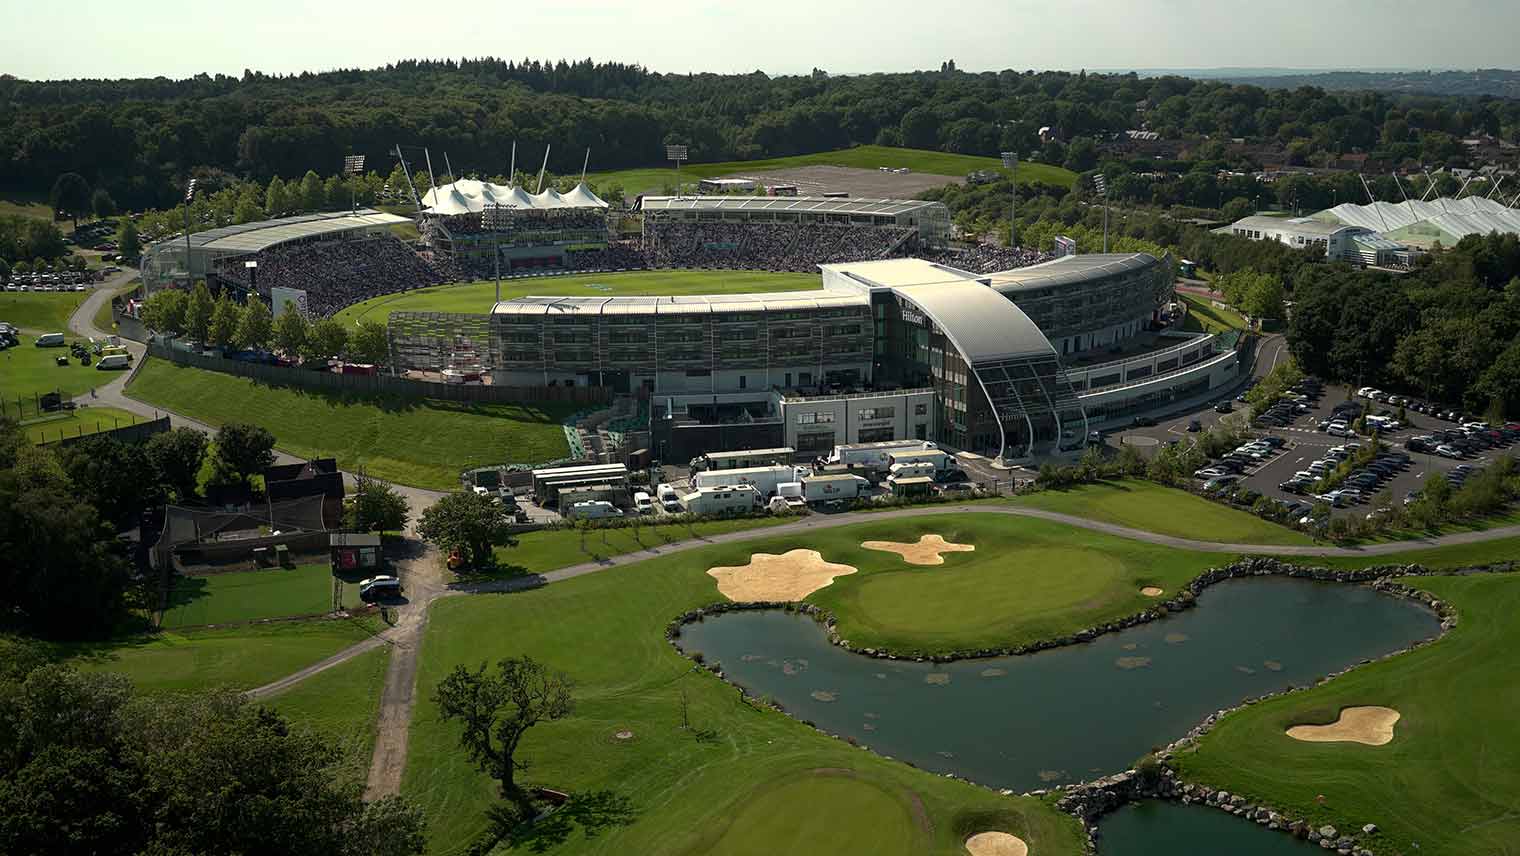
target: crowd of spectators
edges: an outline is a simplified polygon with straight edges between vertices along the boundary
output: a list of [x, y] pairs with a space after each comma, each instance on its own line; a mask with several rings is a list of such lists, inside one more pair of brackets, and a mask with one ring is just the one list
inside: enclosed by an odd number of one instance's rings
[[988, 274], [1033, 265], [1053, 259], [1053, 254], [1022, 247], [1011, 247], [989, 244], [980, 244], [968, 249], [954, 249], [919, 252], [915, 256], [977, 274]]
[[646, 223], [645, 266], [653, 268], [727, 268], [784, 272], [814, 272], [819, 264], [862, 261], [907, 256], [913, 245], [911, 229], [862, 226], [849, 226], [740, 223]]
[[[315, 317], [326, 317], [353, 303], [373, 297], [458, 280], [458, 275], [450, 266], [425, 258], [399, 239], [384, 237], [362, 240], [329, 240], [275, 246], [257, 254], [256, 290], [267, 299], [272, 288], [283, 287], [303, 290], [307, 293], [308, 311]], [[219, 264], [218, 276], [247, 288], [250, 284], [244, 256]]]

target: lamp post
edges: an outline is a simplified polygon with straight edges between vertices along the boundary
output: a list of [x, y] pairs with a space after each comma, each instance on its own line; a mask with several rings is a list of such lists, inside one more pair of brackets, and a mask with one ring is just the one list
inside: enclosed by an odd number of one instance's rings
[[191, 230], [190, 207], [195, 195], [198, 180], [192, 177], [187, 183], [184, 197], [185, 213], [185, 238], [186, 250], [185, 267], [187, 279], [187, 290], [193, 287], [193, 275], [191, 265]]
[[666, 159], [675, 163], [676, 183], [676, 198], [680, 198], [681, 194], [681, 185], [679, 175], [679, 168], [682, 161], [688, 160], [688, 146], [684, 145], [665, 145]]
[[352, 178], [363, 173], [365, 159], [365, 155], [350, 155], [344, 157], [342, 171], [345, 176], [349, 178], [349, 184], [351, 192], [351, 212], [356, 210], [356, 189]]
[[1011, 185], [1009, 249], [1013, 249], [1016, 245], [1016, 229], [1015, 220], [1017, 193], [1016, 172], [1018, 162], [1017, 153], [1010, 151], [1001, 152], [1003, 166], [1010, 170]]
[[1093, 183], [1098, 192], [1103, 199], [1104, 223], [1103, 228], [1103, 252], [1108, 254], [1109, 248], [1109, 212], [1108, 189], [1106, 178], [1101, 172], [1093, 176]]

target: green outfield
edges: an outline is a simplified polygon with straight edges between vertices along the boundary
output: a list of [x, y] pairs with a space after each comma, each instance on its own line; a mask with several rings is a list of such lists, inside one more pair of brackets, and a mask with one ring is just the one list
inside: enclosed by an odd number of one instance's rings
[[[748, 854], [798, 852], [963, 853], [968, 832], [999, 829], [1023, 837], [1040, 856], [1074, 856], [1082, 852], [1082, 833], [1076, 822], [1035, 799], [1002, 797], [993, 791], [921, 772], [817, 733], [780, 714], [752, 708], [714, 676], [694, 669], [663, 637], [666, 623], [685, 610], [722, 599], [707, 568], [746, 563], [753, 551], [779, 552], [801, 545], [820, 550], [829, 560], [859, 562], [864, 576], [889, 577], [903, 566], [897, 555], [859, 550], [863, 538], [910, 534], [901, 520], [698, 549], [504, 596], [447, 598], [434, 604], [422, 648], [403, 793], [421, 801], [430, 816], [430, 853], [458, 853], [483, 826], [482, 812], [495, 801], [494, 787], [457, 748], [458, 725], [440, 721], [431, 696], [452, 666], [525, 653], [564, 671], [576, 682], [574, 715], [534, 729], [524, 740], [520, 754], [532, 764], [523, 779], [562, 790], [612, 789], [634, 802], [636, 821], [590, 838], [574, 836], [554, 853]], [[1129, 558], [1130, 542], [1096, 543], [1081, 532], [1036, 521], [964, 514], [917, 519], [920, 529], [954, 534], [986, 544], [987, 557], [1057, 544], [1070, 549], [1057, 576], [1071, 576], [1073, 561], [1103, 566], [1068, 589], [1070, 598], [1106, 601], [1100, 608], [1066, 602], [1069, 623], [1131, 610], [1121, 589], [1144, 582], [1167, 584], [1189, 572], [1176, 558]], [[947, 615], [977, 608], [987, 597], [1029, 586], [1040, 567], [983, 578], [982, 591], [941, 596], [922, 616]], [[1028, 605], [1007, 596], [1001, 636], [1018, 639], [1049, 620], [1042, 613], [1055, 598]], [[950, 556], [944, 568], [914, 568], [922, 587], [904, 590], [920, 599], [958, 569], [963, 555]], [[1108, 568], [1113, 562], [1133, 562], [1117, 575]]]
[[[1252, 705], [1224, 718], [1193, 750], [1177, 759], [1183, 776], [1320, 824], [1354, 830], [1371, 821], [1380, 827], [1372, 845], [1377, 852], [1450, 856], [1511, 853], [1520, 836], [1520, 723], [1513, 714], [1520, 701], [1520, 684], [1513, 679], [1512, 656], [1520, 642], [1520, 627], [1513, 619], [1520, 607], [1520, 575], [1506, 574], [1407, 579], [1409, 584], [1429, 591], [1456, 608], [1461, 621], [1443, 640], [1402, 656], [1362, 667], [1314, 689]], [[1349, 706], [1385, 706], [1400, 712], [1388, 745], [1298, 742], [1284, 733], [1290, 725], [1331, 723]]]
[[[979, 170], [1003, 171], [1001, 161], [997, 158], [893, 147], [866, 145], [835, 151], [760, 160], [684, 164], [679, 172], [683, 184], [738, 172], [748, 173], [817, 165], [838, 166], [874, 170], [882, 166], [893, 168], [905, 167], [916, 172], [962, 178], [968, 173]], [[675, 186], [676, 174], [672, 167], [664, 166], [599, 172], [587, 176], [600, 187], [613, 182], [621, 184], [628, 199], [640, 194], [661, 192], [666, 186]], [[1037, 182], [1070, 187], [1075, 183], [1076, 174], [1061, 167], [1031, 162], [1020, 162], [1017, 175], [1020, 183]]]
[[1303, 533], [1265, 520], [1247, 512], [1204, 499], [1184, 491], [1136, 479], [1042, 491], [1015, 499], [1014, 503], [1073, 515], [1166, 535], [1219, 543], [1282, 545], [1311, 545], [1314, 541]]
[[218, 686], [244, 690], [272, 682], [368, 638], [384, 626], [376, 617], [345, 619], [322, 619], [130, 636], [97, 645], [77, 646], [72, 663], [82, 669], [117, 672], [129, 676], [138, 688], [149, 692], [201, 690]]
[[[662, 270], [539, 277], [525, 280], [503, 280], [501, 294], [503, 300], [527, 296], [580, 296], [584, 297], [696, 295], [731, 293], [756, 293], [812, 290], [822, 288], [817, 274], [779, 273], [751, 271]], [[496, 296], [495, 280], [456, 285], [438, 286], [370, 299], [342, 310], [335, 317], [347, 325], [363, 319], [384, 322], [393, 311], [485, 313], [490, 311]]]
[[432, 489], [457, 489], [461, 470], [501, 463], [537, 463], [561, 458], [569, 451], [560, 422], [576, 409], [568, 405], [475, 404], [389, 397], [329, 394], [292, 387], [268, 386], [247, 378], [178, 365], [150, 357], [127, 388], [128, 396], [215, 426], [230, 422], [251, 422], [267, 428], [275, 437], [279, 448], [304, 458], [333, 456], [346, 471], [363, 467], [376, 478]]
[[[169, 597], [169, 608], [163, 613], [162, 626], [168, 629], [254, 621], [261, 619], [319, 615], [330, 611], [333, 598], [333, 576], [328, 564], [302, 564], [292, 568], [269, 568], [178, 578]], [[344, 607], [351, 608], [361, 605], [356, 584], [351, 581], [343, 586]]]
[[87, 296], [88, 292], [0, 292], [0, 321], [11, 323], [24, 330], [37, 333], [60, 332], [68, 334], [68, 319]]
[[28, 418], [22, 421], [21, 426], [28, 439], [35, 444], [53, 443], [65, 438], [87, 435], [131, 425], [146, 418], [123, 410], [109, 407], [90, 406], [70, 411], [65, 411]]

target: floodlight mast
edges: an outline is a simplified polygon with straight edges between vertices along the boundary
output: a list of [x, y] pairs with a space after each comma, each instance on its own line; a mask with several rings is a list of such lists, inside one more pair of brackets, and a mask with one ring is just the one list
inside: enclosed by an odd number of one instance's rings
[[351, 212], [356, 211], [356, 190], [354, 179], [363, 173], [365, 161], [365, 155], [350, 155], [344, 157], [343, 168], [343, 175], [352, 177], [349, 182], [351, 193]]
[[666, 159], [674, 162], [675, 166], [676, 180], [676, 191], [675, 195], [678, 200], [681, 196], [681, 186], [679, 172], [681, 162], [688, 160], [689, 148], [685, 145], [665, 145]]
[[1106, 177], [1101, 173], [1097, 173], [1092, 177], [1093, 184], [1103, 199], [1104, 222], [1103, 237], [1103, 251], [1106, 255], [1109, 250], [1109, 209], [1108, 188]]
[[1015, 222], [1017, 194], [1016, 172], [1018, 163], [1017, 152], [1001, 152], [1003, 166], [1010, 170], [1010, 175], [1012, 188], [1010, 206], [1010, 230], [1009, 246], [1011, 250], [1016, 246], [1016, 227]]
[[185, 234], [186, 252], [185, 265], [187, 290], [193, 287], [193, 276], [191, 264], [191, 231], [190, 208], [196, 192], [197, 184], [197, 179], [191, 178], [187, 183], [184, 197], [185, 213]]

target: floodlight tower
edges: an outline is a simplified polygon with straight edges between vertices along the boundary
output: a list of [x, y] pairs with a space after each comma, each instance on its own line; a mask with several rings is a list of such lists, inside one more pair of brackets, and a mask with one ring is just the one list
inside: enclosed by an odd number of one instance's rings
[[681, 193], [681, 186], [679, 174], [679, 170], [681, 162], [688, 160], [689, 148], [685, 145], [667, 145], [665, 148], [667, 160], [674, 162], [676, 177], [676, 198], [680, 199]]
[[351, 212], [356, 210], [356, 188], [354, 182], [357, 176], [361, 175], [364, 169], [365, 155], [350, 155], [344, 157], [342, 172], [348, 179], [351, 192]]
[[187, 183], [184, 196], [185, 214], [185, 238], [186, 250], [185, 267], [187, 279], [186, 285], [188, 289], [193, 287], [193, 275], [191, 265], [191, 231], [190, 208], [196, 193], [198, 179], [190, 178]]
[[1017, 152], [1006, 151], [1001, 153], [1003, 166], [1010, 171], [1010, 175], [1012, 188], [1010, 206], [1010, 233], [1009, 246], [1011, 250], [1016, 246], [1016, 230], [1015, 219], [1017, 194], [1016, 173], [1018, 162]]
[[1109, 205], [1108, 188], [1106, 177], [1101, 173], [1096, 173], [1092, 180], [1095, 188], [1103, 200], [1104, 221], [1103, 232], [1103, 252], [1107, 255], [1109, 248]]

